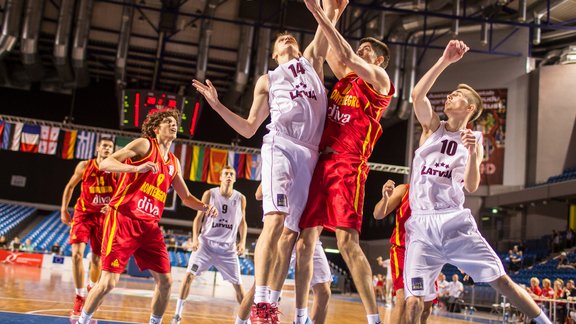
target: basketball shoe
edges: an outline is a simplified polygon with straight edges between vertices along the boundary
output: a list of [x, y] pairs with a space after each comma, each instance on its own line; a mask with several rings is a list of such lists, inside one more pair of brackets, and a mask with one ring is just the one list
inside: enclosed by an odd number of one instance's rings
[[71, 316], [80, 316], [86, 298], [79, 295], [76, 295], [74, 302], [73, 309], [71, 312]]

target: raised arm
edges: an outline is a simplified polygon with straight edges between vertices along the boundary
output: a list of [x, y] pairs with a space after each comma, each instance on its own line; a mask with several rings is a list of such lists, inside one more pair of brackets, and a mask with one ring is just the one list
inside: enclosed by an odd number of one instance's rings
[[221, 103], [218, 98], [217, 90], [209, 80], [204, 84], [194, 79], [192, 84], [204, 97], [208, 103], [225, 121], [229, 125], [238, 133], [244, 137], [249, 138], [253, 136], [269, 114], [268, 94], [269, 84], [268, 75], [266, 74], [259, 77], [254, 90], [254, 97], [248, 118], [245, 119], [235, 114]]
[[330, 46], [330, 50], [334, 52], [336, 58], [349, 69], [355, 73], [366, 82], [371, 84], [380, 94], [388, 94], [390, 87], [390, 80], [388, 75], [384, 69], [379, 66], [367, 62], [356, 54], [347, 41], [343, 38], [332, 24], [322, 9], [318, 0], [305, 0], [306, 5], [314, 16], [318, 23], [320, 28], [325, 35]]
[[[324, 80], [323, 66], [328, 50], [328, 42], [319, 25], [318, 27], [313, 40], [304, 51], [303, 55], [312, 65], [322, 81]], [[348, 4], [348, 0], [323, 0], [323, 7], [326, 14], [332, 25], [335, 25], [341, 16], [343, 11]]]
[[464, 177], [464, 187], [469, 193], [475, 192], [478, 188], [481, 180], [480, 175], [480, 165], [482, 161], [484, 153], [484, 149], [481, 140], [479, 144], [474, 134], [469, 128], [461, 132], [461, 139], [463, 144], [468, 150], [469, 155], [468, 159], [466, 163]]
[[140, 165], [134, 165], [124, 164], [123, 162], [130, 158], [144, 157], [150, 149], [150, 142], [145, 138], [138, 138], [119, 150], [109, 156], [100, 163], [99, 168], [104, 171], [130, 173], [142, 173], [150, 171], [154, 173], [158, 172], [158, 165], [149, 161]]
[[[200, 229], [201, 229], [204, 217], [204, 211], [200, 210], [199, 209], [193, 223], [192, 234], [192, 250], [196, 252], [199, 247], [199, 241]], [[209, 190], [206, 190], [203, 194], [202, 199], [202, 203], [206, 205], [208, 205], [210, 201], [210, 194]]]
[[246, 198], [243, 194], [241, 197], [241, 203], [242, 219], [239, 228], [240, 239], [237, 244], [237, 251], [238, 255], [243, 255], [245, 250], [246, 241], [247, 233], [246, 212], [245, 213], [246, 205]]
[[61, 208], [61, 219], [64, 224], [70, 225], [70, 215], [68, 211], [68, 206], [74, 190], [78, 183], [82, 181], [83, 174], [86, 169], [88, 161], [82, 161], [77, 164], [74, 173], [65, 187], [62, 197]]
[[384, 218], [400, 206], [403, 197], [407, 190], [407, 187], [404, 183], [396, 187], [394, 181], [389, 180], [383, 185], [382, 192], [382, 198], [376, 205], [374, 211], [374, 218], [379, 220]]
[[435, 131], [439, 128], [440, 122], [438, 115], [433, 110], [430, 102], [427, 97], [427, 95], [441, 73], [451, 64], [459, 61], [469, 49], [462, 41], [451, 40], [446, 47], [442, 55], [439, 59], [424, 75], [417, 83], [414, 88], [412, 93], [412, 97], [415, 115], [424, 130], [420, 141], [420, 145]]
[[192, 209], [204, 212], [208, 216], [214, 217], [218, 215], [217, 209], [212, 205], [200, 200], [189, 192], [185, 182], [180, 171], [181, 170], [180, 163], [178, 159], [176, 159], [177, 165], [177, 172], [175, 177], [172, 183], [172, 186], [182, 201], [182, 204], [187, 207]]

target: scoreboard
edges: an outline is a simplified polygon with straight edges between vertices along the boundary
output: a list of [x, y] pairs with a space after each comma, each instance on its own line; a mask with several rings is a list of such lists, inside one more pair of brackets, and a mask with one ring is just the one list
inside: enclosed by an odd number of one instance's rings
[[191, 98], [172, 93], [160, 91], [132, 89], [126, 89], [122, 91], [121, 123], [120, 128], [127, 130], [140, 130], [148, 113], [153, 112], [159, 109], [176, 109], [180, 111], [182, 115], [182, 119], [178, 133], [187, 137], [193, 137], [195, 134], [202, 107], [202, 103], [199, 97]]

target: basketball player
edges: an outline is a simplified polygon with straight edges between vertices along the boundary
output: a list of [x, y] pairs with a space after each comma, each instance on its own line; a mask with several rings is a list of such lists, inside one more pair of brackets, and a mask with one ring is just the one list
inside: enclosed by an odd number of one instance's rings
[[[100, 255], [102, 236], [102, 223], [104, 216], [102, 212], [103, 207], [109, 203], [116, 185], [113, 173], [100, 170], [98, 165], [113, 152], [114, 142], [108, 138], [102, 138], [97, 142], [96, 158], [78, 163], [73, 174], [63, 191], [61, 210], [61, 220], [66, 224], [71, 226], [69, 243], [72, 247], [72, 269], [76, 295], [71, 315], [76, 317], [80, 315], [88, 290], [95, 286], [101, 271], [101, 264]], [[89, 241], [91, 246], [90, 273], [88, 287], [84, 289], [84, 270], [83, 263], [85, 247]], [[80, 196], [75, 204], [73, 221], [67, 209], [75, 188], [82, 181]]]
[[104, 233], [102, 245], [102, 274], [98, 283], [89, 294], [78, 322], [82, 324], [89, 323], [93, 314], [104, 298], [116, 285], [129, 259], [133, 255], [140, 270], [150, 270], [156, 284], [152, 301], [152, 312], [149, 323], [154, 324], [162, 322], [162, 318], [168, 304], [172, 281], [168, 254], [163, 235], [158, 223], [162, 215], [168, 191], [171, 185], [182, 200], [184, 206], [205, 212], [209, 217], [217, 215], [217, 211], [213, 205], [203, 203], [189, 192], [182, 176], [179, 160], [169, 151], [172, 142], [176, 137], [180, 116], [179, 111], [172, 109], [162, 109], [149, 114], [142, 125], [142, 137], [133, 141], [101, 162], [100, 170], [122, 173], [115, 191], [109, 204], [110, 208], [104, 221]]
[[500, 259], [479, 232], [470, 210], [463, 207], [465, 198], [464, 191], [475, 192], [480, 184], [480, 166], [484, 152], [481, 133], [466, 128], [469, 122], [478, 118], [482, 111], [482, 100], [474, 89], [467, 85], [461, 84], [447, 96], [444, 108], [448, 121], [440, 121], [439, 117], [433, 110], [430, 102], [426, 96], [442, 72], [451, 64], [459, 61], [469, 49], [463, 41], [451, 40], [438, 60], [416, 85], [412, 94], [415, 114], [423, 130], [420, 140], [420, 145], [414, 156], [409, 197], [412, 217], [405, 223], [407, 242], [404, 277], [407, 315], [406, 319], [408, 323], [418, 323], [422, 309], [424, 296], [432, 294], [435, 290], [434, 283], [444, 263], [450, 263], [461, 269], [479, 282], [488, 282], [491, 286], [504, 295], [520, 310], [538, 323], [552, 323], [545, 315], [527, 293], [511, 280], [504, 270]]
[[[403, 276], [405, 253], [405, 223], [410, 217], [411, 213], [409, 201], [409, 185], [405, 184], [401, 184], [396, 187], [394, 181], [389, 180], [383, 185], [382, 192], [382, 198], [376, 205], [374, 211], [374, 218], [379, 220], [384, 218], [396, 209], [395, 227], [391, 236], [390, 241], [391, 242], [389, 268], [391, 271], [393, 283], [393, 294], [396, 298], [396, 302], [392, 312], [391, 319], [392, 323], [405, 323], [404, 315], [405, 311], [404, 281]], [[425, 297], [425, 304], [424, 309], [429, 310], [437, 296], [435, 292]], [[426, 324], [430, 312], [423, 312], [419, 323]]]
[[[330, 268], [320, 240], [319, 239], [314, 249], [313, 268], [313, 276], [310, 284], [314, 295], [313, 305], [311, 313], [311, 318], [314, 324], [323, 324], [326, 318], [329, 300], [331, 296], [330, 286], [332, 279]], [[289, 262], [287, 269], [280, 269], [278, 261], [274, 268], [273, 277], [269, 302], [276, 307], [278, 305], [283, 284], [287, 275], [288, 267], [295, 267], [296, 257], [296, 252], [294, 247]], [[246, 324], [250, 313], [250, 308], [251, 304], [242, 302], [235, 324]], [[262, 185], [259, 186], [255, 194], [256, 200], [262, 200]], [[254, 286], [248, 293], [249, 298], [254, 295]], [[283, 276], [283, 279], [278, 279], [277, 276]], [[281, 286], [273, 286], [279, 282]], [[276, 320], [279, 320], [274, 316], [272, 317]], [[280, 242], [278, 248], [281, 249]]]
[[[193, 85], [205, 98], [212, 108], [235, 130], [241, 135], [249, 139], [270, 114], [272, 120], [267, 126], [269, 133], [263, 137], [262, 156], [262, 174], [264, 225], [255, 249], [255, 289], [252, 322], [269, 321], [272, 316], [276, 316], [277, 308], [270, 305], [268, 295], [272, 267], [277, 259], [278, 243], [285, 228], [290, 234], [293, 243], [299, 230], [298, 223], [308, 195], [308, 188], [318, 156], [318, 147], [324, 123], [327, 105], [326, 94], [323, 84], [323, 69], [324, 57], [327, 50], [327, 42], [318, 30], [314, 38], [302, 55], [295, 38], [289, 34], [283, 34], [277, 37], [273, 47], [272, 57], [280, 66], [259, 78], [254, 90], [254, 100], [247, 119], [238, 116], [219, 102], [217, 91], [208, 79], [205, 85], [194, 79]], [[332, 0], [325, 3], [333, 18], [339, 16]], [[280, 257], [288, 262], [290, 252]]]
[[[235, 290], [237, 302], [241, 303], [244, 296], [244, 291], [241, 283], [240, 264], [237, 256], [244, 254], [247, 231], [245, 218], [246, 196], [233, 189], [236, 178], [235, 169], [230, 166], [225, 166], [222, 170], [220, 176], [220, 186], [204, 192], [202, 199], [203, 203], [214, 205], [218, 211], [218, 217], [204, 217], [204, 213], [199, 211], [194, 221], [193, 228], [193, 235], [192, 252], [189, 258], [186, 276], [182, 284], [172, 324], [180, 324], [184, 304], [189, 294], [190, 286], [195, 278], [214, 265], [226, 281], [231, 282]], [[236, 244], [236, 238], [240, 231], [240, 241]]]
[[388, 105], [394, 92], [394, 88], [385, 69], [389, 60], [388, 50], [386, 45], [373, 38], [362, 39], [356, 54], [332, 24], [316, 0], [305, 0], [306, 5], [319, 23], [319, 27], [328, 39], [331, 51], [328, 56], [328, 62], [332, 70], [339, 80], [330, 94], [327, 120], [320, 145], [321, 155], [313, 175], [308, 202], [300, 222], [302, 230], [297, 246], [296, 305], [297, 309], [306, 308], [307, 304], [313, 248], [323, 228], [336, 232], [339, 249], [350, 270], [366, 311], [369, 324], [381, 323], [375, 298], [372, 287], [372, 276], [370, 266], [359, 244], [359, 233], [361, 229], [364, 187], [368, 171], [367, 161], [377, 140], [382, 132], [379, 120]]

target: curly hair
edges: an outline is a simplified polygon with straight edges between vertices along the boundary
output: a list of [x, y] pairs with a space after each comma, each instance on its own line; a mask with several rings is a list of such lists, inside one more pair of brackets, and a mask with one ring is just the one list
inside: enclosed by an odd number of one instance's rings
[[159, 110], [151, 111], [147, 116], [142, 126], [142, 136], [147, 137], [155, 138], [156, 136], [155, 129], [158, 128], [162, 121], [169, 117], [173, 117], [176, 121], [179, 128], [181, 120], [181, 113], [176, 109], [161, 109]]

